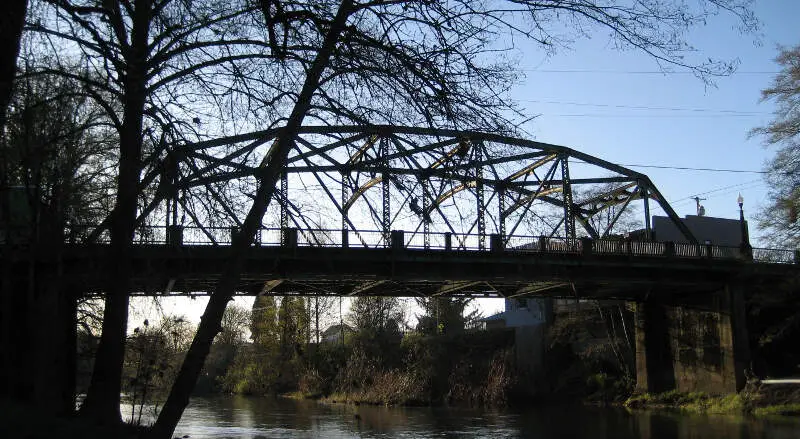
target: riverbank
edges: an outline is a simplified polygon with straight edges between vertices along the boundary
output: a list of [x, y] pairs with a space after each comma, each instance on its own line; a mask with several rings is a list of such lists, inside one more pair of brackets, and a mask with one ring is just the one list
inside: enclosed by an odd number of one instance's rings
[[55, 416], [45, 415], [34, 407], [22, 405], [14, 401], [0, 401], [0, 438], [7, 439], [50, 439], [54, 438], [77, 439], [106, 439], [110, 438], [129, 439], [136, 439], [144, 436], [145, 428], [124, 423], [113, 425], [100, 426], [74, 415], [70, 416]]
[[657, 394], [646, 393], [633, 395], [624, 402], [624, 407], [631, 409], [664, 409], [699, 414], [730, 414], [760, 416], [793, 416], [800, 417], [800, 385], [774, 385], [766, 386], [756, 383], [750, 384], [740, 393], [722, 396], [712, 395], [701, 392], [683, 392], [673, 391]]
[[[686, 392], [672, 391], [661, 393], [643, 393], [631, 395], [618, 392], [600, 391], [583, 398], [578, 398], [570, 401], [587, 405], [617, 407], [636, 410], [675, 411], [690, 414], [714, 414], [739, 415], [759, 417], [782, 416], [800, 417], [800, 385], [776, 385], [764, 386], [759, 383], [750, 385], [740, 393], [728, 395], [712, 395], [702, 392]], [[300, 392], [293, 392], [280, 396], [301, 400], [311, 400], [323, 403], [361, 405], [413, 407], [417, 406], [434, 407], [451, 405], [444, 401], [433, 401], [396, 388], [389, 392], [384, 388], [379, 389], [369, 389], [346, 393], [339, 392], [328, 395], [316, 395]], [[526, 407], [557, 402], [564, 403], [563, 398], [540, 397], [533, 400], [527, 400]], [[464, 405], [455, 400], [454, 406]]]

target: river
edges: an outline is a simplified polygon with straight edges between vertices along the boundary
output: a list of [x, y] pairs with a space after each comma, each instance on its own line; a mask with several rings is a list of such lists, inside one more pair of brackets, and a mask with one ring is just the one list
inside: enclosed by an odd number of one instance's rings
[[524, 438], [547, 439], [553, 438], [598, 439], [777, 439], [800, 438], [800, 418], [755, 419], [740, 416], [692, 415], [664, 412], [630, 411], [618, 409], [558, 405], [515, 410], [481, 410], [446, 408], [385, 407], [327, 404], [278, 398], [259, 398], [235, 396], [221, 396], [210, 398], [193, 398], [175, 432], [176, 437], [187, 435], [192, 439], [229, 438], [259, 439], [266, 438]]

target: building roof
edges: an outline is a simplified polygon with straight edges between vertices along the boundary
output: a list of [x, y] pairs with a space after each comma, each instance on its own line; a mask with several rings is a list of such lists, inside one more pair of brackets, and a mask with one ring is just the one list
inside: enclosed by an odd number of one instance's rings
[[493, 315], [479, 319], [478, 322], [484, 322], [502, 320], [505, 318], [505, 312], [500, 312]]
[[354, 332], [353, 328], [346, 324], [340, 325], [341, 324], [336, 324], [331, 326], [326, 329], [322, 332], [323, 337], [331, 335], [338, 335], [341, 331], [348, 332]]

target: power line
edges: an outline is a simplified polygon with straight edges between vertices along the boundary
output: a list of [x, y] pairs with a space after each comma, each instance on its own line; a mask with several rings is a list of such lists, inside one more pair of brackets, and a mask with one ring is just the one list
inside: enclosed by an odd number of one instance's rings
[[708, 172], [715, 172], [738, 173], [743, 173], [766, 174], [769, 172], [765, 171], [745, 170], [731, 169], [709, 168], [699, 168], [689, 167], [671, 166], [653, 165], [631, 164], [622, 164], [619, 166], [662, 169], [683, 170], [699, 171]]
[[632, 105], [606, 104], [597, 104], [581, 102], [546, 100], [532, 100], [520, 99], [519, 102], [566, 105], [592, 107], [615, 108], [642, 110], [671, 111], [699, 112], [704, 113], [719, 113], [737, 115], [768, 115], [772, 113], [766, 112], [746, 111], [722, 109], [693, 108], [667, 107], [638, 106]]
[[[711, 168], [702, 168], [679, 166], [656, 165], [636, 164], [619, 164], [617, 165], [626, 167], [647, 168], [663, 169], [678, 170], [684, 170], [708, 172], [740, 173], [768, 174], [768, 171], [745, 170], [735, 169]], [[595, 164], [584, 162], [575, 162], [574, 164], [593, 165]]]
[[[625, 74], [648, 75], [695, 75], [697, 72], [687, 71], [672, 71], [674, 72], [655, 70], [632, 71], [624, 70], [602, 70], [580, 69], [520, 69], [521, 71], [535, 73], [592, 74]], [[776, 71], [736, 71], [731, 74], [734, 75], [741, 74], [764, 75], [772, 75], [780, 73]]]
[[[673, 203], [680, 204], [689, 201], [693, 201], [695, 197], [706, 195], [717, 194], [711, 197], [714, 197], [731, 192], [733, 192], [747, 188], [760, 186], [764, 184], [763, 180], [758, 179], [726, 186], [695, 194], [688, 197], [675, 200], [669, 203], [672, 205]], [[716, 194], [721, 191], [723, 193]]]
[[767, 114], [699, 114], [669, 114], [665, 115], [643, 114], [619, 114], [597, 113], [560, 114], [553, 114], [541, 113], [540, 116], [563, 117], [584, 117], [607, 118], [706, 118], [739, 117], [755, 117], [764, 116]]
[[[694, 200], [694, 197], [704, 195], [708, 195], [715, 194], [710, 197], [715, 198], [732, 192], [736, 192], [745, 189], [761, 186], [765, 183], [759, 179], [741, 183], [717, 188], [704, 192], [692, 195], [688, 197], [684, 197], [666, 202], [673, 208], [680, 208], [685, 206]], [[664, 210], [659, 204], [653, 207], [654, 210]]]

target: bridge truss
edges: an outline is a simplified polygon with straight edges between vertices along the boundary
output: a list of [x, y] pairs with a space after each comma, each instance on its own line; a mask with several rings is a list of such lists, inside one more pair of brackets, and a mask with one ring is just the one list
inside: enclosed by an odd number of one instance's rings
[[[716, 291], [732, 279], [774, 280], [796, 271], [800, 253], [787, 250], [723, 247], [699, 244], [646, 175], [566, 147], [488, 133], [392, 126], [348, 127], [308, 126], [298, 133], [257, 236], [245, 256], [237, 294], [380, 295], [508, 297], [546, 296], [641, 299], [643, 295]], [[144, 163], [138, 225], [131, 260], [133, 295], [204, 294], [212, 291], [233, 254], [232, 239], [241, 226], [281, 131], [277, 129], [165, 148]], [[58, 255], [65, 282], [89, 294], [102, 294], [113, 281], [115, 254], [108, 242], [107, 221], [97, 225], [67, 224], [66, 245]], [[654, 243], [650, 220], [651, 207], [659, 207], [685, 237], [686, 243]], [[2, 245], [0, 255], [15, 274], [25, 277], [31, 253], [24, 246]], [[56, 263], [41, 253], [43, 265]]]
[[[305, 239], [327, 245], [375, 247], [389, 246], [391, 230], [404, 230], [407, 243], [420, 248], [443, 247], [442, 239], [453, 239], [453, 248], [486, 250], [490, 234], [498, 236], [504, 247], [527, 245], [519, 236], [539, 236], [572, 239], [582, 236], [598, 239], [633, 231], [623, 229], [620, 218], [626, 218], [626, 225], [638, 224], [638, 240], [648, 240], [651, 235], [650, 210], [655, 202], [692, 243], [696, 240], [646, 175], [566, 147], [487, 133], [394, 126], [340, 127], [308, 126], [297, 136], [263, 226], [298, 229]], [[172, 178], [170, 193], [160, 206], [151, 202], [149, 221], [189, 227], [202, 235], [183, 237], [188, 241], [218, 244], [229, 242], [226, 233], [239, 226], [257, 186], [257, 177], [271, 157], [272, 148], [281, 130], [269, 130], [186, 145], [172, 150], [167, 161], [177, 168], [172, 173], [161, 170], [161, 179]], [[313, 232], [340, 227], [340, 234]]]

